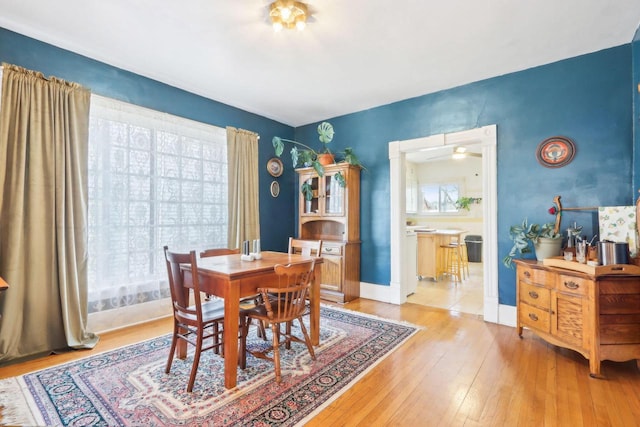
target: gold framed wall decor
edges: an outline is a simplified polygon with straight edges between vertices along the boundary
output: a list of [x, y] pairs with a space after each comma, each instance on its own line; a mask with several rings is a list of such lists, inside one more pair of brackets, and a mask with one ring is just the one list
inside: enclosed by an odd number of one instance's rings
[[279, 182], [274, 180], [271, 184], [270, 186], [270, 190], [271, 196], [275, 198], [278, 197], [280, 190]]

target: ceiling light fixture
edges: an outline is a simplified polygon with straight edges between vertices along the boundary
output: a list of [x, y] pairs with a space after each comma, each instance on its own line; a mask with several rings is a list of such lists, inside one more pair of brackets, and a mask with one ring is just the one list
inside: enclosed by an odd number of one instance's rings
[[269, 15], [274, 29], [275, 31], [279, 31], [284, 28], [289, 29], [295, 28], [301, 31], [305, 28], [308, 15], [308, 8], [306, 4], [301, 2], [289, 0], [279, 0], [271, 3]]
[[456, 147], [453, 152], [452, 157], [454, 159], [461, 159], [466, 157], [466, 148], [464, 147]]
[[473, 152], [467, 152], [467, 151], [466, 147], [463, 147], [459, 146], [454, 148], [452, 155], [453, 160], [454, 159], [462, 159], [468, 157], [482, 157], [482, 154]]

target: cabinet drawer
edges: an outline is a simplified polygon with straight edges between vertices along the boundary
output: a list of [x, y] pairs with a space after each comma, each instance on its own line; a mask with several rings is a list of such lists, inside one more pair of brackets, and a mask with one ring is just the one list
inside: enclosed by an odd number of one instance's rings
[[549, 311], [550, 305], [550, 290], [546, 288], [539, 286], [532, 285], [521, 281], [519, 291], [519, 297], [521, 302], [541, 308]]
[[341, 245], [334, 245], [328, 244], [324, 242], [323, 241], [322, 254], [331, 255], [338, 255], [338, 256], [342, 255], [343, 251], [343, 246]]
[[518, 315], [521, 324], [535, 330], [542, 331], [548, 333], [550, 330], [550, 312], [527, 304], [522, 303], [518, 305]]
[[517, 273], [518, 279], [530, 283], [534, 283], [546, 286], [550, 288], [554, 286], [555, 282], [555, 274], [542, 270], [533, 268], [518, 266]]
[[567, 275], [560, 274], [557, 281], [556, 286], [557, 291], [579, 295], [586, 295], [589, 286], [593, 286], [593, 282], [590, 280], [578, 277]]

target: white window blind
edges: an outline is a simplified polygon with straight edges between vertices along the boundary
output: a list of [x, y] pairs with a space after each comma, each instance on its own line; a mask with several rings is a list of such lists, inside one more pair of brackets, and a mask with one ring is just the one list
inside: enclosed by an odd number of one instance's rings
[[163, 251], [164, 244], [177, 251], [198, 250], [209, 247], [225, 247], [227, 239], [227, 145], [225, 129], [193, 121], [92, 94], [89, 139], [89, 272], [89, 312], [101, 311], [168, 297], [167, 274]]

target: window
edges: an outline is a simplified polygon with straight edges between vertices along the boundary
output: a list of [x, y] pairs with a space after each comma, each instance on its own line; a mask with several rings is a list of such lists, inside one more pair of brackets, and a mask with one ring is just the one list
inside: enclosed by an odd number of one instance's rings
[[422, 198], [421, 211], [423, 213], [454, 213], [459, 212], [454, 203], [459, 199], [459, 185], [455, 183], [447, 183], [445, 184], [425, 184], [421, 186], [421, 194]]
[[207, 247], [223, 247], [227, 245], [227, 181], [226, 130], [117, 101], [93, 95], [92, 99], [89, 136], [89, 169], [88, 173], [89, 195], [89, 246], [88, 251], [89, 313], [169, 297], [166, 267], [162, 247], [166, 245], [175, 250], [201, 249]]

